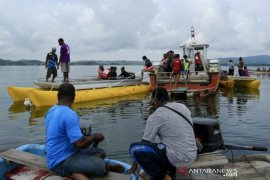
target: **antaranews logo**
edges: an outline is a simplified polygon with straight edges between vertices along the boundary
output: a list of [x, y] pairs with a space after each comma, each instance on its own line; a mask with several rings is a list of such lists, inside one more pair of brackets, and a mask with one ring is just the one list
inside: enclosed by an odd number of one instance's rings
[[193, 174], [214, 174], [219, 175], [225, 177], [237, 177], [237, 169], [235, 168], [231, 169], [223, 168], [218, 169], [220, 168], [188, 168], [188, 166], [184, 166], [184, 167], [179, 168], [178, 167], [176, 176], [181, 177], [185, 176], [186, 177]]

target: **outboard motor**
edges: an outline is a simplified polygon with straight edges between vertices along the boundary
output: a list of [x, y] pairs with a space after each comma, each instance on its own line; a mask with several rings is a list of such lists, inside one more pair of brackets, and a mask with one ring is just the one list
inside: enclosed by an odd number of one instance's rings
[[224, 147], [224, 143], [222, 137], [220, 128], [219, 123], [217, 120], [205, 118], [200, 118], [197, 117], [193, 118], [193, 123], [195, 135], [198, 137], [203, 146], [203, 148], [201, 153], [212, 152], [223, 148]]

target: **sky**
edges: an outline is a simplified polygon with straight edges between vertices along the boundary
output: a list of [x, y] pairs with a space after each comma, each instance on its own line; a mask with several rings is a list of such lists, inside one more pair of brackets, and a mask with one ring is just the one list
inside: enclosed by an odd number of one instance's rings
[[0, 0], [0, 59], [18, 60], [23, 59], [30, 59], [45, 60], [46, 54], [55, 46], [59, 55], [59, 46], [57, 41], [61, 36], [70, 47], [71, 53], [71, 61], [86, 60], [132, 60], [141, 61], [144, 54], [153, 61], [158, 61], [162, 58], [162, 54], [172, 49], [181, 56], [179, 45], [188, 44], [191, 40], [190, 35], [191, 27], [194, 26], [196, 43], [206, 43], [210, 45], [208, 52], [208, 58], [249, 56], [258, 55], [270, 55], [270, 0], [264, 0], [143, 0], [22, 0]]

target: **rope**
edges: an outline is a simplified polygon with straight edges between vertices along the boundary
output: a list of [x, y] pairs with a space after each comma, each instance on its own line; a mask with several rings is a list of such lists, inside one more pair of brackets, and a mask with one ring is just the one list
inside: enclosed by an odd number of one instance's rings
[[49, 174], [42, 178], [40, 179], [43, 180], [53, 175], [57, 175], [55, 174], [57, 173], [53, 172]]

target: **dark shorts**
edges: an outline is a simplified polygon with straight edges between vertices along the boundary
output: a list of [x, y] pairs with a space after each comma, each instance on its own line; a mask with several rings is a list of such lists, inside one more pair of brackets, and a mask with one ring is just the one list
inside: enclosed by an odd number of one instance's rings
[[233, 76], [234, 74], [234, 69], [229, 69], [229, 75]]
[[176, 169], [169, 161], [166, 154], [166, 147], [165, 145], [161, 143], [141, 142], [135, 142], [137, 143], [132, 143], [130, 147], [130, 154], [133, 160], [138, 163], [141, 168], [151, 177], [151, 179], [159, 180], [163, 180], [166, 174], [171, 175], [169, 176], [174, 176]]
[[72, 155], [62, 162], [57, 165], [57, 166], [51, 169], [55, 172], [56, 172], [62, 176], [69, 176], [73, 174], [74, 173], [79, 173], [95, 175], [101, 176], [105, 174], [106, 173], [105, 166], [105, 160], [94, 155], [104, 153], [106, 152], [102, 149], [93, 147], [89, 147], [87, 148], [79, 151]]
[[53, 78], [55, 78], [57, 75], [57, 69], [55, 68], [48, 68], [47, 71], [46, 79], [47, 77], [47, 79], [50, 78], [51, 74], [53, 74]]

